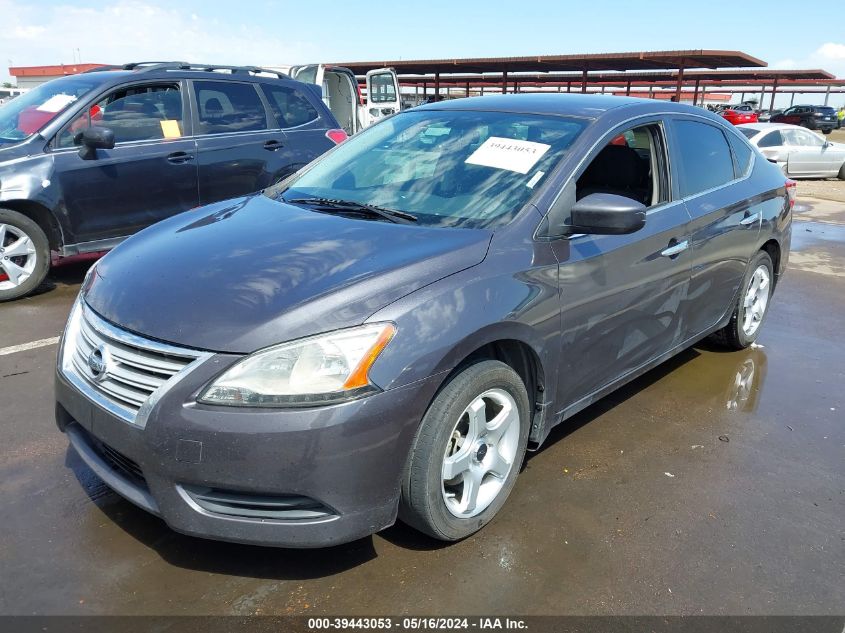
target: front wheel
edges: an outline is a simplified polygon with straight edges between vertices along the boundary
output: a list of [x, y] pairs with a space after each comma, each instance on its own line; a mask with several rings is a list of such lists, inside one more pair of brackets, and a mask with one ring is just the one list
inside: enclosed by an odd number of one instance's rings
[[38, 287], [47, 275], [50, 260], [49, 243], [44, 231], [31, 219], [15, 211], [0, 208], [0, 302], [12, 300], [25, 296]]
[[773, 289], [774, 272], [771, 258], [767, 252], [759, 251], [752, 260], [742, 284], [738, 300], [731, 318], [727, 326], [711, 335], [714, 341], [730, 349], [738, 350], [747, 348], [756, 340], [767, 313]]
[[513, 487], [523, 460], [527, 444], [531, 411], [526, 388], [516, 371], [500, 361], [485, 360], [468, 367], [451, 379], [435, 398], [424, 417], [415, 440], [403, 480], [399, 516], [406, 523], [435, 538], [446, 541], [456, 541], [471, 535], [492, 519], [501, 508]]

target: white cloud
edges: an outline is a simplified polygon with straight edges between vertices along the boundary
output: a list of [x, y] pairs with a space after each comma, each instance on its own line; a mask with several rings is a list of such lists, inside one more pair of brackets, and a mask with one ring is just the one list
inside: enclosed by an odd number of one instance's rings
[[823, 58], [834, 60], [841, 60], [845, 61], [845, 44], [831, 43], [824, 43], [816, 52], [817, 55]]
[[828, 42], [823, 44], [814, 51], [803, 56], [783, 59], [769, 65], [773, 68], [794, 69], [820, 69], [828, 71], [838, 77], [845, 77], [845, 44], [841, 43]]
[[77, 8], [70, 3], [46, 10], [34, 3], [23, 0], [0, 0], [3, 35], [0, 39], [0, 78], [6, 79], [6, 65], [21, 66], [72, 63], [78, 47], [83, 62], [106, 63], [122, 63], [130, 61], [171, 59], [202, 63], [277, 65], [319, 60], [317, 42], [297, 41], [289, 29], [281, 30], [221, 22], [175, 8], [162, 7], [139, 0], [119, 0], [108, 2], [97, 8]]

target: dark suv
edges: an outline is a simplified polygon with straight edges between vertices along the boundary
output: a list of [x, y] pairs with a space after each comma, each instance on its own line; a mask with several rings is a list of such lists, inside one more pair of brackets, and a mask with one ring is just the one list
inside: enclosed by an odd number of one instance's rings
[[791, 107], [784, 111], [771, 117], [770, 122], [775, 123], [784, 123], [802, 126], [812, 130], [821, 130], [824, 134], [828, 134], [837, 127], [837, 117], [834, 108], [827, 106], [805, 105], [800, 105]]
[[129, 64], [57, 79], [42, 85], [0, 108], [0, 301], [23, 297], [43, 282], [51, 262], [51, 250], [59, 257], [108, 250], [133, 233], [164, 218], [201, 205], [257, 191], [286, 177], [347, 137], [321, 98], [320, 88], [292, 80], [284, 74], [254, 67], [206, 66], [169, 62]]

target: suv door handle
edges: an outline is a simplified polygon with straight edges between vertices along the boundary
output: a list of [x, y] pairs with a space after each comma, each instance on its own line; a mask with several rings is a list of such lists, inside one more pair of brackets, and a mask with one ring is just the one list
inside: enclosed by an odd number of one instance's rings
[[180, 151], [169, 154], [167, 157], [167, 161], [173, 164], [179, 164], [187, 162], [194, 159], [193, 155], [187, 152], [181, 151]]
[[264, 149], [271, 151], [275, 151], [284, 147], [284, 145], [281, 141], [275, 140], [268, 140], [263, 144]]
[[688, 240], [684, 240], [673, 244], [670, 241], [670, 246], [660, 252], [661, 256], [673, 258], [689, 248], [689, 244]]
[[762, 214], [761, 210], [751, 215], [747, 215], [740, 221], [740, 225], [747, 226], [753, 225], [761, 218]]

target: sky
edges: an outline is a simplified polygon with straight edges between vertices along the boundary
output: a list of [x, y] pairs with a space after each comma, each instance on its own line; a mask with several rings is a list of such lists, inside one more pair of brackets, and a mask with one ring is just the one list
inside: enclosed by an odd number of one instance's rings
[[[845, 78], [845, 27], [845, 12], [833, 13], [828, 23], [818, 20], [789, 25], [795, 2], [745, 0], [735, 4], [652, 0], [602, 1], [427, 0], [423, 2], [302, 1], [128, 0], [0, 0], [0, 82], [9, 80], [7, 67], [81, 62], [112, 63], [145, 60], [178, 60], [205, 63], [265, 65], [374, 60], [590, 53], [684, 49], [738, 49], [768, 62], [772, 68], [821, 68]], [[831, 96], [831, 105], [845, 103], [845, 95]]]

